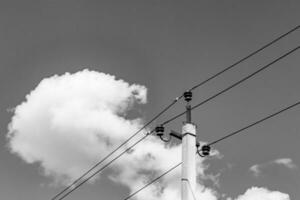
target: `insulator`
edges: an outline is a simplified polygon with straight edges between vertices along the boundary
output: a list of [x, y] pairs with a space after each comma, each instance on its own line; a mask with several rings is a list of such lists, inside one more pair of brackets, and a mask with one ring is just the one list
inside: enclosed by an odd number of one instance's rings
[[206, 145], [202, 146], [202, 147], [201, 151], [202, 149], [202, 153], [204, 156], [208, 156], [210, 154], [210, 150], [211, 150], [210, 146]]
[[207, 145], [203, 145], [202, 148], [202, 150], [210, 151], [211, 147]]
[[190, 91], [186, 91], [185, 93], [184, 91], [184, 95], [185, 101], [187, 101], [188, 102], [192, 100], [192, 92]]
[[157, 136], [161, 136], [164, 135], [164, 127], [162, 126], [157, 126], [155, 129], [156, 134], [157, 132]]
[[202, 151], [203, 156], [209, 156], [210, 154], [209, 150], [208, 152], [206, 151]]

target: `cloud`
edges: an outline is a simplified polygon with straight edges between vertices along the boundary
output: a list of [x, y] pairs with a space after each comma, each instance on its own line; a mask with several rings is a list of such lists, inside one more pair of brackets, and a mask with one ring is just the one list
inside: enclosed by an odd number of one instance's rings
[[144, 86], [133, 84], [131, 85], [122, 80], [118, 80], [113, 76], [106, 74], [88, 70], [84, 70], [73, 74], [66, 73], [60, 76], [56, 75], [42, 80], [34, 90], [26, 96], [26, 101], [19, 105], [14, 110], [14, 115], [8, 127], [8, 137], [10, 150], [22, 158], [26, 163], [40, 163], [44, 171], [45, 175], [53, 177], [57, 182], [64, 181], [68, 182], [72, 180], [92, 165], [95, 161], [112, 150], [114, 146], [127, 138], [129, 134], [139, 129], [142, 125], [142, 119], [127, 119], [126, 112], [131, 109], [136, 104], [142, 104], [146, 103], [146, 96], [147, 90]]
[[272, 162], [272, 163], [282, 165], [290, 169], [296, 169], [297, 167], [297, 166], [293, 161], [291, 158], [279, 158], [281, 159], [277, 159], [273, 161]]
[[289, 195], [278, 191], [271, 191], [265, 188], [264, 188], [253, 187], [249, 189], [243, 194], [236, 198], [236, 200], [290, 200], [290, 199]]
[[254, 176], [259, 177], [257, 176], [261, 175], [263, 169], [269, 166], [276, 165], [281, 165], [288, 168], [289, 169], [296, 169], [298, 168], [296, 164], [295, 164], [291, 158], [280, 158], [261, 164], [256, 164], [250, 167], [249, 169], [253, 174]]
[[[137, 105], [147, 103], [147, 89], [143, 86], [135, 84], [131, 85], [122, 80], [117, 80], [114, 76], [94, 71], [84, 70], [73, 74], [67, 73], [59, 76], [57, 75], [44, 79], [26, 96], [26, 100], [14, 109], [14, 114], [8, 128], [8, 145], [11, 152], [17, 155], [29, 164], [39, 163], [45, 175], [52, 178], [55, 184], [67, 184], [73, 181], [88, 169], [97, 161], [105, 156], [126, 139], [143, 126], [143, 120], [139, 118], [130, 119], [128, 111], [134, 110]], [[164, 172], [177, 163], [181, 161], [181, 146], [167, 146], [156, 137], [149, 136], [143, 143], [136, 146], [133, 150], [128, 152], [110, 167], [112, 173], [108, 175], [110, 179], [118, 184], [122, 184], [126, 186], [133, 192], [138, 189], [158, 175]], [[146, 199], [173, 200], [180, 200], [180, 167], [175, 171], [169, 174], [136, 196], [140, 200]], [[215, 191], [199, 183], [197, 187], [196, 196], [203, 197], [210, 200], [217, 200]], [[205, 172], [209, 165], [199, 158], [197, 162], [197, 175], [205, 180]], [[116, 154], [142, 137], [146, 133], [141, 133], [124, 147], [119, 150]], [[214, 155], [219, 154], [215, 150]]]
[[253, 176], [257, 176], [256, 177], [260, 175], [261, 173], [260, 165], [256, 165], [258, 164], [251, 166], [249, 170], [255, 175]]

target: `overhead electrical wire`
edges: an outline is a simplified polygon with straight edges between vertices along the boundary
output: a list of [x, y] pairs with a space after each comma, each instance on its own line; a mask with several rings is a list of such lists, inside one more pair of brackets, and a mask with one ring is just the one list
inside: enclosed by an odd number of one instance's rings
[[250, 128], [263, 122], [280, 114], [297, 106], [300, 105], [300, 101], [299, 101], [295, 103], [278, 111], [263, 118], [257, 121], [256, 121], [245, 127], [231, 133], [225, 136], [206, 145], [210, 146], [215, 144], [219, 142], [235, 135], [240, 133], [245, 130]]
[[145, 185], [133, 193], [129, 195], [129, 196], [124, 199], [125, 200], [127, 200], [131, 198], [141, 191], [145, 189], [145, 188], [149, 186], [158, 180], [172, 171], [182, 164], [182, 162], [181, 162], [177, 164], [162, 174], [156, 178], [154, 179], [150, 182]]
[[[115, 149], [98, 162], [95, 164], [88, 170], [64, 189], [53, 197], [52, 196], [51, 200], [54, 200], [61, 195], [71, 188], [92, 171], [111, 156], [113, 154], [117, 151], [134, 137], [143, 130], [147, 127], [175, 104], [183, 97], [183, 93], [182, 95], [176, 98], [167, 106], [159, 113], [155, 116], [147, 123], [122, 143]], [[300, 28], [300, 24], [294, 28], [274, 39], [270, 42], [262, 46], [262, 47], [246, 56], [219, 72], [215, 74], [209, 78], [192, 87], [189, 91], [191, 91], [203, 85], [217, 77], [227, 71], [253, 56], [268, 47]]]
[[[249, 79], [257, 74], [270, 67], [282, 59], [293, 53], [299, 49], [300, 47], [300, 46], [297, 46], [297, 47], [293, 49], [288, 52], [277, 58], [271, 62], [264, 66], [247, 76], [241, 79], [230, 86], [220, 91], [214, 95], [199, 103], [191, 107], [191, 110], [195, 109], [204, 104], [221, 95], [233, 88], [239, 85], [245, 81]], [[160, 125], [165, 125], [178, 118], [185, 114], [188, 111], [185, 111], [167, 120]]]

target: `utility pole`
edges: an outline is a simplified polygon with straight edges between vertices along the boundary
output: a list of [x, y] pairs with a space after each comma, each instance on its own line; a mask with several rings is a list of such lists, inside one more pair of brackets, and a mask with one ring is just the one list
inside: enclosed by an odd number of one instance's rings
[[185, 102], [186, 101], [187, 102], [186, 109], [186, 122], [184, 122], [182, 129], [182, 173], [181, 184], [182, 200], [194, 200], [194, 193], [196, 190], [196, 126], [192, 123], [191, 114], [191, 107], [190, 102], [192, 99], [192, 92], [188, 91], [184, 93]]
[[191, 107], [190, 102], [192, 99], [192, 91], [186, 91], [183, 96], [186, 102], [186, 120], [183, 124], [182, 129], [182, 134], [178, 133], [175, 131], [171, 131], [169, 138], [164, 137], [164, 129], [163, 125], [160, 125], [155, 128], [155, 130], [160, 139], [165, 142], [169, 142], [172, 137], [182, 140], [182, 164], [181, 187], [181, 194], [182, 200], [195, 200], [196, 182], [196, 151], [200, 157], [204, 157], [209, 155], [210, 150], [210, 146], [204, 145], [202, 147], [199, 151], [200, 144], [196, 140], [196, 125], [192, 123]]

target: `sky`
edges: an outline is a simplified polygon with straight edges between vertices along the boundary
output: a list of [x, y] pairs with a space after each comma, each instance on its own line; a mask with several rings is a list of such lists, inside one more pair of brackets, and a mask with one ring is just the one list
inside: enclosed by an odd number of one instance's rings
[[[122, 143], [129, 130], [135, 130], [161, 110], [184, 91], [226, 67], [275, 38], [298, 25], [300, 2], [288, 0], [216, 1], [110, 1], [69, 0], [27, 1], [1, 0], [0, 5], [0, 89], [1, 93], [0, 104], [0, 191], [1, 199], [10, 200], [20, 199], [25, 200], [49, 199], [63, 188], [62, 184], [109, 151], [111, 147], [108, 143]], [[255, 192], [263, 194], [269, 191], [278, 191], [271, 200], [287, 200], [286, 195], [279, 199], [275, 195], [288, 194], [290, 199], [300, 199], [300, 158], [299, 154], [300, 108], [297, 107], [214, 146], [219, 156], [198, 163], [205, 171], [200, 173], [204, 186], [229, 199], [246, 200]], [[210, 142], [300, 100], [299, 88], [300, 58], [298, 51], [248, 81], [193, 111], [192, 118], [197, 127], [197, 140]], [[143, 179], [133, 176], [134, 170], [149, 149], [157, 159], [154, 164], [149, 161], [143, 170], [154, 169], [158, 172], [169, 167], [180, 157], [178, 147], [167, 148], [158, 140], [150, 139], [142, 147], [130, 154], [91, 183], [85, 185], [66, 198], [75, 200], [86, 199], [124, 199]], [[194, 91], [192, 104], [198, 103], [299, 45], [300, 35], [298, 30], [262, 52], [204, 86]], [[39, 130], [41, 141], [52, 145], [53, 133], [48, 120], [41, 117], [48, 117], [48, 106], [52, 108], [63, 104], [64, 111], [50, 110], [54, 113], [64, 113], [56, 120], [55, 135], [64, 134], [78, 126], [69, 138], [62, 137], [68, 150], [49, 153], [39, 140], [30, 140], [31, 152], [24, 150], [18, 141], [8, 137], [11, 127], [20, 130], [29, 136], [33, 134], [32, 130]], [[113, 132], [109, 136], [106, 129], [101, 136], [94, 132], [89, 136], [109, 138], [101, 143], [86, 143], [92, 148], [86, 154], [77, 154], [77, 147], [84, 148], [85, 137], [80, 130], [91, 130], [90, 125], [96, 130], [105, 127]], [[152, 127], [184, 110], [184, 103], [179, 103], [154, 123]], [[89, 112], [89, 105], [94, 105], [96, 110], [107, 111], [110, 118], [100, 117], [102, 123], [87, 119], [95, 113]], [[171, 175], [159, 184], [160, 188], [166, 186], [166, 191], [175, 191], [177, 178]], [[67, 161], [59, 158], [75, 157], [81, 155], [80, 165], [72, 171]], [[184, 117], [168, 124], [167, 129], [180, 130]], [[78, 86], [76, 90], [70, 90], [65, 86], [72, 83]], [[114, 122], [119, 122], [123, 132], [114, 129]], [[78, 116], [74, 114], [72, 108], [80, 108]], [[210, 179], [208, 175], [214, 175], [218, 181]], [[81, 101], [68, 102], [70, 97]], [[145, 192], [139, 200], [148, 198]], [[104, 87], [98, 82], [111, 84]], [[23, 126], [18, 126], [18, 119]], [[13, 118], [16, 123], [12, 125]]]

